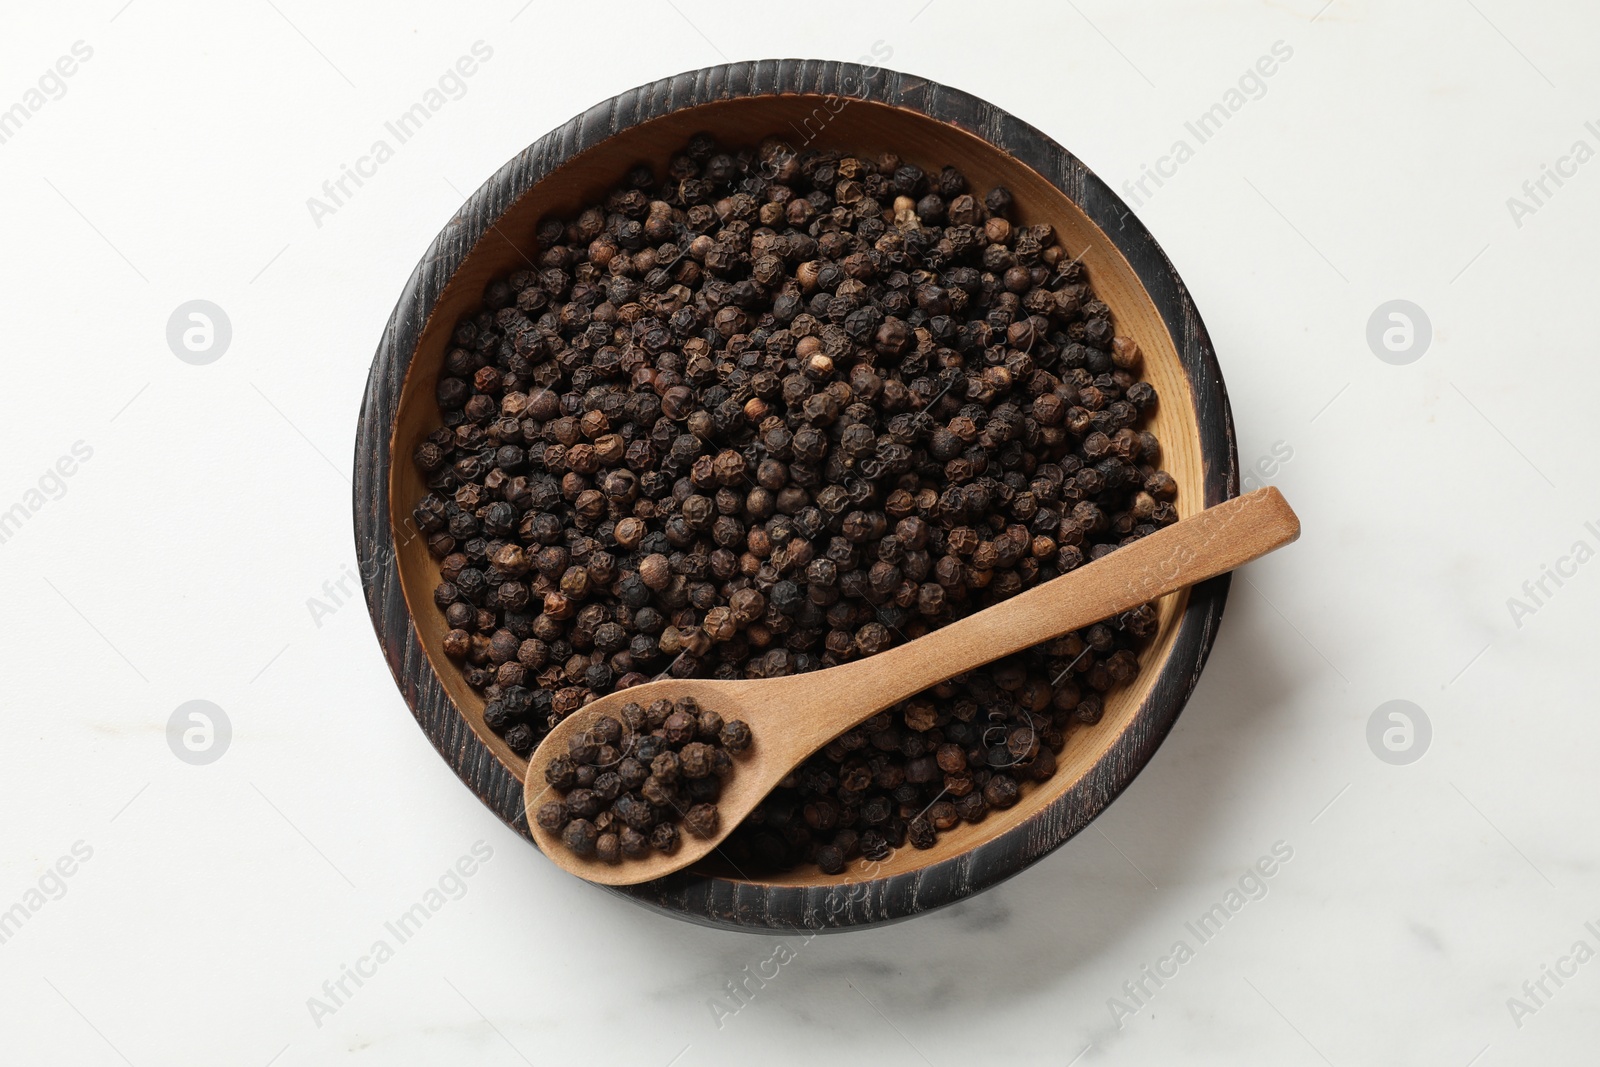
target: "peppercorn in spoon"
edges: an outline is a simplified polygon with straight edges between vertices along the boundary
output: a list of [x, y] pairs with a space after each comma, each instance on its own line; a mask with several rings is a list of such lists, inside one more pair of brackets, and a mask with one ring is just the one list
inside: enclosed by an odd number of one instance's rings
[[[530, 757], [524, 799], [530, 828], [539, 848], [563, 869], [599, 884], [625, 885], [651, 881], [693, 864], [712, 851], [782, 780], [834, 737], [939, 682], [1233, 569], [1297, 539], [1300, 522], [1276, 488], [1266, 488], [1222, 503], [1158, 531], [1077, 569], [910, 642], [866, 658], [807, 674], [757, 680], [663, 679], [615, 692], [575, 711], [555, 726]], [[652, 747], [669, 756], [659, 771], [696, 777], [717, 771], [727, 774], [714, 813], [701, 804], [679, 813], [689, 832], [664, 834], [670, 851], [652, 848], [626, 858], [596, 854], [594, 836], [583, 829], [564, 842], [562, 832], [574, 829], [558, 807], [555, 818], [539, 819], [540, 808], [561, 795], [549, 782], [568, 779], [572, 752], [602, 749], [620, 738], [621, 709], [628, 704], [646, 705], [661, 700], [692, 703], [730, 724], [740, 720], [749, 727], [724, 731], [727, 749], [690, 740], [696, 732], [686, 713], [664, 732], [681, 734]], [[648, 815], [648, 787], [639, 814]]]

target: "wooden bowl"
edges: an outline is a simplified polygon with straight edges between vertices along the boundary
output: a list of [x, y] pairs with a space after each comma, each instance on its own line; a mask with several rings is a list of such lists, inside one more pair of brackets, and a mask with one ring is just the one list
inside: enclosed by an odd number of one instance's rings
[[[454, 323], [479, 305], [486, 282], [530, 263], [536, 222], [546, 214], [569, 215], [602, 194], [638, 161], [661, 167], [694, 132], [709, 131], [726, 144], [753, 144], [773, 134], [797, 148], [836, 147], [873, 155], [888, 149], [932, 172], [953, 163], [982, 191], [1002, 183], [1014, 193], [1018, 220], [1051, 223], [1070, 254], [1083, 258], [1097, 296], [1111, 307], [1118, 332], [1136, 339], [1146, 356], [1144, 374], [1162, 398], [1151, 427], [1164, 445], [1163, 465], [1179, 483], [1178, 508], [1183, 517], [1237, 494], [1238, 472], [1230, 410], [1214, 352], [1188, 292], [1155, 241], [1108, 187], [1051, 138], [991, 104], [921, 78], [847, 63], [781, 60], [713, 66], [642, 86], [597, 105], [534, 143], [499, 170], [466, 202], [421, 258], [388, 322], [371, 370], [358, 431], [354, 498], [357, 548], [373, 623], [395, 678], [421, 727], [451, 767], [501, 819], [526, 836], [520, 759], [482, 722], [483, 702], [441, 652], [445, 625], [430, 596], [439, 572], [409, 514], [426, 489], [409, 457], [439, 419], [433, 393]], [[904, 847], [879, 864], [854, 865], [840, 878], [805, 869], [752, 882], [708, 864], [653, 883], [613, 891], [694, 922], [735, 928], [828, 929], [892, 921], [954, 902], [1015, 874], [1082, 829], [1120, 793], [1151, 757], [1191, 693], [1216, 633], [1229, 583], [1226, 575], [1159, 603], [1160, 628], [1142, 653], [1139, 678], [1114, 692], [1099, 724], [1073, 729], [1054, 777], [1029, 789], [1016, 806], [946, 832], [930, 851]]]

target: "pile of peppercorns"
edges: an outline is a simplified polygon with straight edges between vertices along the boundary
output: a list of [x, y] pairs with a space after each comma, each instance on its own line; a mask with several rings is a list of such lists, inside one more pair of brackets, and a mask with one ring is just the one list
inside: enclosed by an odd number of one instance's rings
[[551, 760], [545, 767], [545, 782], [562, 797], [542, 804], [535, 813], [536, 824], [560, 837], [571, 852], [612, 864], [648, 854], [651, 849], [670, 854], [679, 846], [678, 822], [692, 835], [706, 840], [716, 836], [720, 823], [717, 805], [724, 781], [734, 773], [733, 757], [750, 749], [752, 732], [742, 720], [729, 720], [687, 698], [676, 701], [658, 700], [645, 707], [632, 702], [621, 705], [618, 718], [602, 716], [569, 740], [568, 754]]
[[[658, 174], [642, 164], [603, 200], [571, 219], [540, 222], [529, 266], [487, 286], [482, 309], [458, 322], [436, 391], [443, 423], [414, 452], [430, 490], [414, 512], [442, 574], [434, 599], [451, 627], [443, 646], [485, 700], [484, 722], [524, 756], [554, 724], [595, 697], [657, 677], [778, 678], [869, 656], [1069, 571], [1176, 520], [1176, 481], [1159, 467], [1160, 443], [1140, 426], [1157, 393], [1137, 375], [1141, 358], [1048, 225], [1013, 221], [1011, 195], [1000, 186], [979, 195], [953, 167], [931, 174], [888, 153], [873, 161], [833, 151], [792, 152], [778, 142], [731, 150], [698, 135]], [[723, 851], [746, 871], [813, 863], [834, 874], [857, 855], [878, 860], [906, 842], [930, 848], [941, 831], [1015, 803], [1024, 782], [1049, 778], [1070, 726], [1099, 720], [1106, 692], [1138, 673], [1136, 650], [1157, 625], [1150, 604], [944, 683], [840, 736], [798, 770], [725, 841]]]

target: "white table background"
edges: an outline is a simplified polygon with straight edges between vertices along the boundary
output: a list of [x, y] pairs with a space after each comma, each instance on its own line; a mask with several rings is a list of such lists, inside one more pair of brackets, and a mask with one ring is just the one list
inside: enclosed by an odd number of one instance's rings
[[[1520, 620], [1507, 603], [1581, 539], [1600, 549], [1593, 463], [1598, 162], [1586, 164], [1518, 225], [1506, 203], [1600, 121], [1592, 5], [1478, 0], [969, 4], [953, 0], [785, 5], [650, 3], [309, 4], [308, 0], [12, 2], [0, 37], [0, 109], [18, 102], [80, 40], [93, 54], [0, 145], [5, 341], [0, 506], [27, 512], [0, 546], [6, 609], [0, 908], [24, 907], [0, 950], [0, 1060], [44, 1064], [604, 1063], [1089, 1064], [1589, 1064], [1600, 966], [1588, 961], [1535, 1002], [1522, 989], [1600, 929], [1594, 643], [1600, 564], [1587, 563]], [[350, 473], [355, 425], [371, 353], [407, 274], [458, 203], [516, 151], [590, 104], [641, 82], [730, 58], [870, 56], [985, 97], [1046, 131], [1117, 188], [1151, 165], [1278, 40], [1294, 55], [1137, 211], [1187, 280], [1214, 340], [1232, 397], [1242, 463], [1292, 450], [1271, 475], [1304, 517], [1304, 538], [1238, 577], [1210, 664], [1178, 726], [1143, 774], [1091, 828], [1022, 875], [963, 904], [894, 927], [811, 939], [704, 930], [651, 913], [562, 875], [483, 809], [427, 744], [393, 685], [353, 582]], [[480, 39], [494, 51], [453, 99], [319, 227], [306, 205]], [[307, 1006], [480, 841], [493, 857], [329, 1015]], [[1368, 348], [1368, 316], [1393, 298], [1424, 308], [1434, 335], [1420, 361], [1391, 366]], [[223, 308], [233, 339], [209, 366], [181, 362], [165, 340], [169, 315], [192, 298]], [[167, 721], [187, 700], [213, 701], [231, 722], [231, 745], [209, 766], [174, 758]], [[1433, 728], [1424, 758], [1391, 766], [1366, 741], [1373, 710], [1396, 698], [1415, 702]], [[1279, 841], [1294, 854], [1208, 944], [1186, 930]], [[1196, 953], [1129, 1017], [1107, 1003], [1182, 938]], [[734, 1015], [724, 989], [780, 949], [787, 963]], [[79, 441], [93, 456], [29, 496]]]

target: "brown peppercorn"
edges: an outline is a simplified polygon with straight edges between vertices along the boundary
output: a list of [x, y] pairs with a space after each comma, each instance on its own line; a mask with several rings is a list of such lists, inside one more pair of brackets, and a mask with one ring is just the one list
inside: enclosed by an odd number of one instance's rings
[[965, 770], [967, 763], [965, 752], [960, 746], [952, 743], [947, 743], [939, 746], [936, 753], [936, 761], [939, 769], [947, 774], [956, 774]]
[[652, 848], [665, 854], [670, 854], [676, 850], [679, 840], [678, 829], [673, 823], [661, 823], [652, 828], [649, 834], [649, 843]]
[[711, 746], [700, 742], [689, 742], [678, 753], [682, 776], [689, 779], [705, 778], [713, 773]]
[[701, 839], [708, 839], [716, 836], [720, 822], [720, 816], [716, 805], [708, 803], [700, 803], [690, 807], [683, 817], [683, 825], [688, 832]]
[[614, 865], [621, 862], [622, 855], [620, 837], [616, 832], [605, 832], [598, 835], [595, 841], [594, 850], [595, 858], [601, 862]]
[[663, 555], [656, 553], [645, 557], [639, 564], [639, 575], [646, 587], [656, 592], [664, 590], [672, 580], [667, 558]]
[[721, 743], [721, 734], [725, 724], [721, 715], [712, 709], [700, 709], [697, 718], [697, 731], [696, 735], [699, 740], [713, 746]]
[[547, 784], [558, 790], [571, 790], [575, 784], [577, 765], [575, 761], [567, 757], [557, 757], [549, 762], [545, 768], [545, 776]]
[[958, 798], [954, 803], [956, 813], [961, 820], [970, 823], [981, 822], [988, 812], [988, 805], [981, 791], [973, 791]]
[[983, 799], [990, 808], [1008, 808], [1017, 802], [1019, 792], [1016, 780], [1007, 775], [995, 774], [983, 789]]
[[938, 713], [936, 705], [931, 700], [921, 699], [914, 699], [906, 703], [903, 715], [907, 727], [915, 731], [923, 732], [933, 729], [938, 723]]
[[630, 826], [626, 826], [618, 833], [621, 856], [628, 858], [640, 858], [648, 854], [649, 848], [649, 838], [640, 830]]
[[698, 727], [696, 716], [684, 710], [675, 710], [662, 724], [668, 744], [683, 745], [692, 740]]
[[720, 738], [723, 747], [736, 754], [746, 751], [750, 748], [752, 741], [752, 733], [748, 725], [741, 720], [735, 719], [726, 722], [722, 728]]
[[854, 636], [854, 647], [864, 656], [874, 655], [889, 647], [891, 640], [890, 631], [879, 622], [871, 622], [862, 627]]
[[673, 803], [674, 791], [674, 784], [654, 774], [649, 774], [638, 788], [640, 794], [646, 802], [660, 806], [669, 806]]
[[545, 803], [540, 806], [536, 814], [535, 820], [540, 827], [550, 832], [555, 832], [560, 830], [566, 825], [570, 817], [566, 806], [561, 800], [553, 800]]
[[566, 824], [561, 834], [563, 844], [575, 854], [586, 857], [595, 854], [599, 833], [593, 823], [583, 818], [577, 818]]

